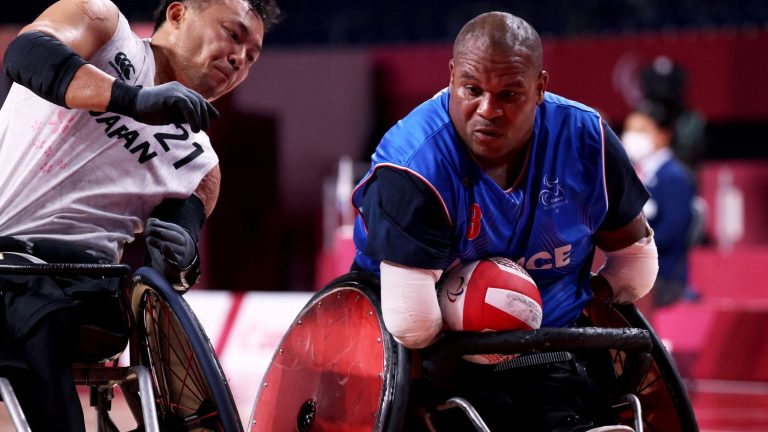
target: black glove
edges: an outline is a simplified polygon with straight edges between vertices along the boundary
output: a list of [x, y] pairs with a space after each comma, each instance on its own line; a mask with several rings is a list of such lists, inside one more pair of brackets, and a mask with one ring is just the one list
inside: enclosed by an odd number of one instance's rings
[[178, 225], [153, 218], [149, 218], [146, 225], [145, 236], [152, 267], [161, 272], [178, 291], [185, 292], [196, 280], [199, 273], [199, 264], [196, 243], [188, 231]]
[[112, 87], [111, 98], [107, 107], [107, 111], [128, 116], [140, 122], [150, 125], [164, 125], [178, 123], [188, 123], [193, 132], [208, 129], [210, 119], [217, 119], [219, 115], [218, 111], [198, 93], [175, 81], [152, 87], [143, 88], [131, 86], [119, 80], [115, 80]]

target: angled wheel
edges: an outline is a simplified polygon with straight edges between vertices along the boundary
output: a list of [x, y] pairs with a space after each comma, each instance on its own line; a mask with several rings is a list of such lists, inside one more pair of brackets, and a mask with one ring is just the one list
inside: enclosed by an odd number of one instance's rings
[[[625, 390], [634, 394], [639, 398], [642, 409], [642, 418], [645, 431], [684, 432], [698, 432], [697, 422], [685, 388], [677, 370], [670, 356], [647, 322], [634, 305], [610, 305], [597, 301], [592, 301], [585, 310], [585, 315], [597, 326], [611, 328], [631, 327], [649, 330], [652, 342], [652, 348], [647, 367], [628, 364], [635, 359], [623, 352], [610, 350], [611, 357], [616, 376], [624, 376], [623, 383], [628, 386]], [[625, 374], [625, 370], [631, 373]], [[634, 373], [639, 370], [640, 374]]]
[[312, 298], [297, 317], [283, 338], [264, 377], [254, 406], [250, 427], [252, 432], [270, 431], [275, 432], [311, 431], [316, 432], [400, 431], [408, 398], [410, 362], [409, 352], [398, 345], [384, 327], [378, 300], [378, 281], [366, 273], [351, 273], [332, 282]]
[[136, 272], [131, 297], [131, 304], [136, 320], [136, 332], [131, 348], [132, 364], [141, 364], [148, 367], [153, 379], [159, 422], [163, 431], [242, 431], [242, 427], [233, 398], [212, 347], [200, 324], [184, 299], [168, 285], [164, 278], [151, 268], [141, 268]]

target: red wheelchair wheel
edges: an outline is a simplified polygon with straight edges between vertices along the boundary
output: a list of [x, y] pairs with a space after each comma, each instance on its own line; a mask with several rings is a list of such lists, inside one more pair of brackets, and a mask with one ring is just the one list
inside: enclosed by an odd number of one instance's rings
[[392, 425], [388, 418], [394, 404], [394, 393], [407, 400], [407, 388], [394, 392], [396, 383], [407, 387], [408, 363], [398, 353], [399, 347], [385, 330], [374, 290], [368, 288], [375, 280], [366, 286], [355, 279], [355, 273], [336, 280], [313, 297], [300, 313], [284, 336], [263, 379], [254, 407], [250, 427], [250, 431], [314, 431], [374, 431], [391, 430]]

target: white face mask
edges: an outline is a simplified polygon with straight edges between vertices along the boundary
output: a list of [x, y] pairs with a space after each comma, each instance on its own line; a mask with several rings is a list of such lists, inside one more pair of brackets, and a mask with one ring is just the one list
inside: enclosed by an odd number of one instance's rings
[[621, 141], [631, 161], [637, 162], [649, 156], [654, 150], [654, 144], [651, 135], [647, 133], [634, 131], [627, 131], [622, 134]]

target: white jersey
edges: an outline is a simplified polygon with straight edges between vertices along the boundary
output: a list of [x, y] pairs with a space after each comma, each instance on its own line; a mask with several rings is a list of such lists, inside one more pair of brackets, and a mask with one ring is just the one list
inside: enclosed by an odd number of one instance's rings
[[[114, 261], [119, 261], [125, 243], [133, 240], [134, 235], [143, 231], [144, 223], [154, 208], [166, 198], [186, 198], [192, 194], [203, 177], [219, 162], [206, 133], [192, 133], [188, 125], [148, 126], [125, 116], [67, 109], [48, 102], [18, 84], [14, 83], [0, 112], [0, 234], [25, 240], [52, 239], [73, 243]], [[129, 85], [154, 86], [155, 68], [154, 56], [148, 40], [142, 40], [132, 32], [126, 20], [121, 14], [115, 35], [88, 62]]]

